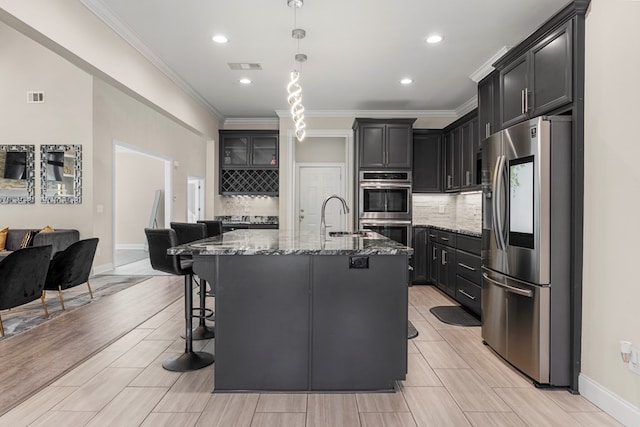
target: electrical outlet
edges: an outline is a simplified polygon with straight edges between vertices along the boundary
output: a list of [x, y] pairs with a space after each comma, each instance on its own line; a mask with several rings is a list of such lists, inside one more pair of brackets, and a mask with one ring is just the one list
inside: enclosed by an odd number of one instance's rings
[[631, 349], [631, 353], [628, 364], [629, 370], [638, 375], [640, 375], [640, 350], [636, 347], [632, 346]]

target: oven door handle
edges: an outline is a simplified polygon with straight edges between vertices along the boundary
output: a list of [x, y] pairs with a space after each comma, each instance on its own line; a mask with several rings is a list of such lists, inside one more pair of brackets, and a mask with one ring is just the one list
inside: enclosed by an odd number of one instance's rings
[[410, 182], [401, 182], [403, 183], [397, 182], [361, 182], [359, 186], [363, 189], [408, 189], [410, 190], [412, 186]]

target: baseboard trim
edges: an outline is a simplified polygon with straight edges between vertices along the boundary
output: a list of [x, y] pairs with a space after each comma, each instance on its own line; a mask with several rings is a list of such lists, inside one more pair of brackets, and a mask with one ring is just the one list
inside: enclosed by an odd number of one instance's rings
[[94, 266], [93, 271], [93, 275], [103, 274], [104, 273], [110, 271], [114, 269], [113, 264], [114, 263], [109, 263], [98, 266]]
[[116, 244], [115, 247], [116, 250], [145, 250], [146, 248], [144, 243], [134, 243], [132, 244]]
[[627, 427], [640, 427], [640, 409], [631, 404], [583, 374], [579, 374], [579, 391], [584, 397]]

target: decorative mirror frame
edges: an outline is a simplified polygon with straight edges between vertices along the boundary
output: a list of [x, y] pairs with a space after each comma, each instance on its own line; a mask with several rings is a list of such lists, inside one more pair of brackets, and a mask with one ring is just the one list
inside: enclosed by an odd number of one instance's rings
[[0, 151], [11, 152], [26, 152], [26, 173], [27, 189], [26, 187], [27, 195], [25, 196], [21, 195], [17, 196], [0, 196], [0, 204], [31, 204], [35, 203], [35, 145], [23, 145], [12, 144], [8, 145], [0, 145]]
[[[73, 145], [55, 144], [53, 145], [41, 145], [40, 150], [41, 163], [40, 170], [41, 183], [40, 184], [41, 203], [46, 204], [82, 204], [82, 145]], [[73, 193], [68, 195], [47, 195], [47, 153], [51, 151], [75, 151], [74, 164]]]

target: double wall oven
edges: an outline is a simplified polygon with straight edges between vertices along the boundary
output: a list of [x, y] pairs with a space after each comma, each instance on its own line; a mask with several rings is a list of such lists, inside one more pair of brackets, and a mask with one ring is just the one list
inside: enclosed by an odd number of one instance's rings
[[359, 227], [369, 229], [406, 245], [410, 245], [412, 205], [411, 195], [412, 191], [411, 171], [361, 171], [359, 177]]

